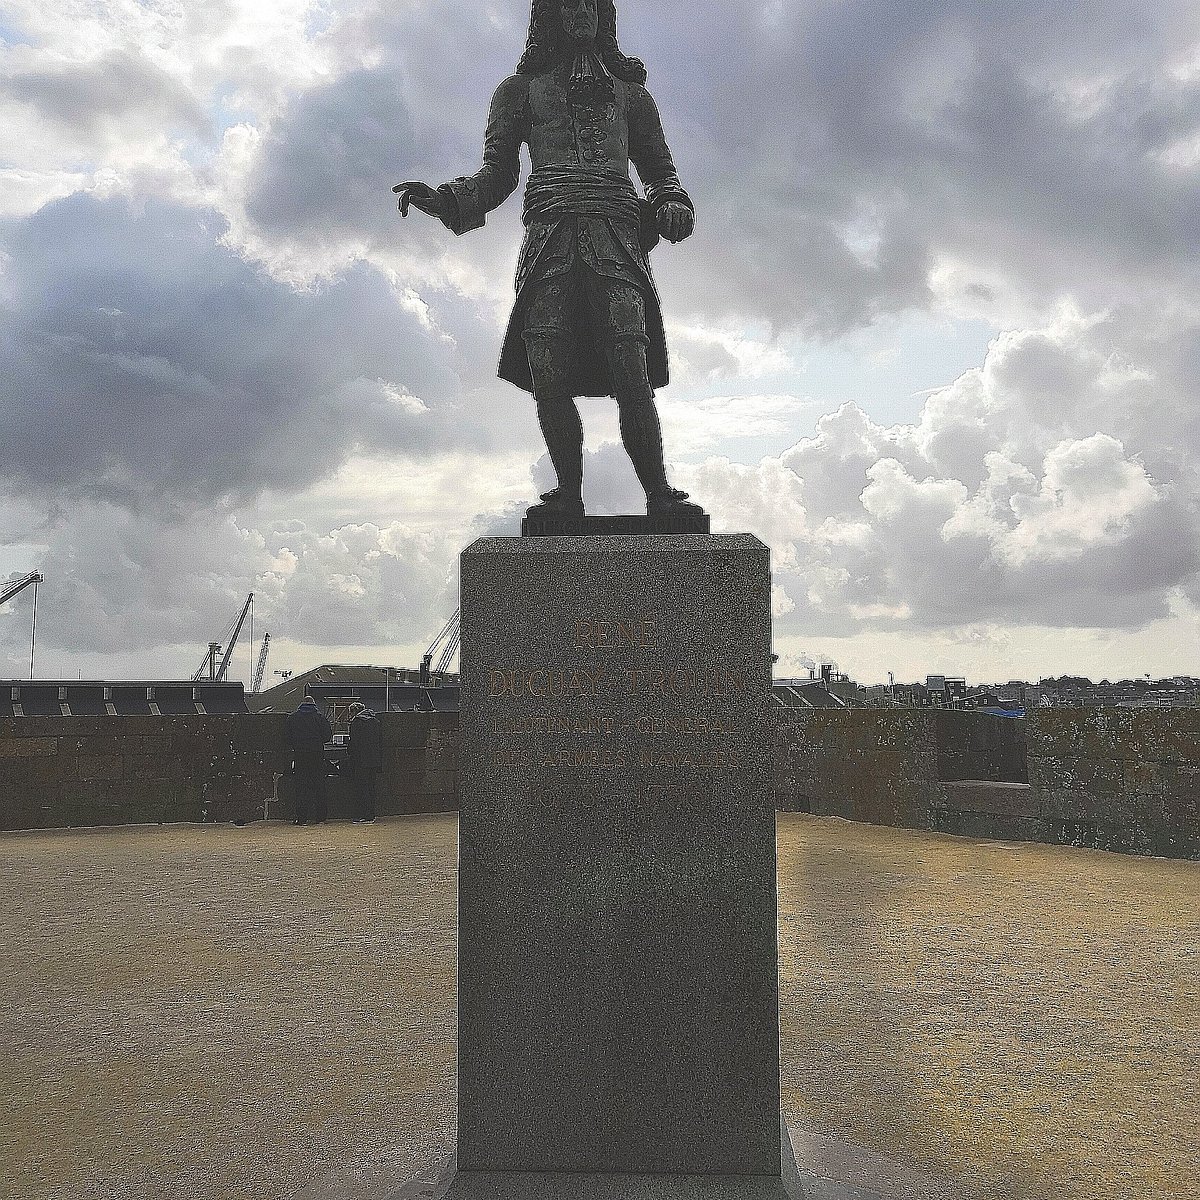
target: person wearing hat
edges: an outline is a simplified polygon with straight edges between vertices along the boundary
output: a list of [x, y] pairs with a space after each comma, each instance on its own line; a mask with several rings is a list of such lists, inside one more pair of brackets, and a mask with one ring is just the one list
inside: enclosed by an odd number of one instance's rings
[[361, 822], [374, 822], [376, 815], [376, 799], [377, 781], [383, 765], [382, 736], [381, 723], [371, 709], [361, 702], [354, 702], [350, 708], [350, 739], [347, 754], [347, 764], [354, 807], [354, 820]]
[[295, 804], [295, 823], [301, 825], [324, 822], [328, 816], [325, 746], [333, 734], [329, 720], [318, 708], [312, 696], [307, 693], [297, 710], [288, 716], [286, 723], [287, 740], [292, 751]]

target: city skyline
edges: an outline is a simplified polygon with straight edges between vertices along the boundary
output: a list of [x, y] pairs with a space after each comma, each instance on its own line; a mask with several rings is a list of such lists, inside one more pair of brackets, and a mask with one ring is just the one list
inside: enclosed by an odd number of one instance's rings
[[[1111, 679], [1200, 673], [1200, 480], [1195, 459], [1200, 328], [1200, 15], [1187, 3], [976, 6], [960, 0], [909, 13], [881, 3], [716, 4], [696, 23], [694, 5], [620, 1], [622, 48], [643, 58], [698, 219], [694, 238], [653, 255], [668, 321], [673, 383], [659, 397], [673, 474], [712, 512], [715, 532], [753, 531], [772, 547], [779, 675], [829, 660], [865, 684], [943, 673], [990, 680], [1070, 673]], [[186, 677], [253, 590], [258, 634], [272, 632], [272, 667], [301, 671], [322, 661], [415, 664], [456, 605], [457, 552], [476, 535], [517, 532], [520, 512], [550, 480], [529, 398], [494, 377], [519, 235], [517, 198], [466, 238], [396, 214], [389, 187], [404, 178], [446, 179], [476, 170], [490, 88], [516, 65], [528, 21], [528, 4], [231, 3], [213, 11], [83, 0], [42, 6], [17, 0], [0, 13], [4, 138], [0, 183], [0, 353], [8, 386], [0, 412], [0, 580], [39, 568], [38, 675], [70, 677]], [[640, 492], [618, 449], [612, 402], [586, 401], [589, 503], [597, 511], [636, 510]], [[28, 673], [30, 591], [0, 608], [0, 674]], [[258, 647], [238, 651], [243, 675]]]

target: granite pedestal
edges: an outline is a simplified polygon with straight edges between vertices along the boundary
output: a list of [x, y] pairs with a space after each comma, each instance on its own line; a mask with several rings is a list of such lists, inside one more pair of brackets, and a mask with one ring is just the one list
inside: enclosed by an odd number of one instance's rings
[[770, 584], [768, 550], [751, 536], [643, 536], [496, 538], [478, 540], [462, 555], [462, 786], [459, 859], [458, 1171], [446, 1195], [484, 1197], [573, 1195], [603, 1197], [784, 1197], [779, 1099], [775, 857], [771, 740], [767, 725], [771, 677]]

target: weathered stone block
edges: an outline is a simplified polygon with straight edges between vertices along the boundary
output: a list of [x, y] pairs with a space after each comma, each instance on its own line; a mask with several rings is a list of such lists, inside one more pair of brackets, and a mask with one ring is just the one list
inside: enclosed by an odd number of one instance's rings
[[106, 715], [90, 715], [67, 718], [43, 718], [52, 721], [59, 721], [63, 736], [78, 738], [95, 737], [108, 738], [121, 733], [121, 725], [114, 725], [114, 718]]
[[1125, 762], [1123, 758], [1076, 757], [1059, 759], [1031, 758], [1029, 762], [1030, 783], [1044, 791], [1081, 790], [1096, 796], [1116, 796], [1122, 793], [1125, 775]]
[[986, 781], [952, 781], [941, 784], [939, 797], [936, 806], [1004, 817], [1040, 818], [1043, 814], [1040, 796], [1027, 784]]
[[937, 831], [964, 836], [1011, 841], [1040, 842], [1048, 840], [1048, 826], [1046, 822], [1035, 819], [957, 810], [940, 810], [935, 817]]
[[1200, 765], [1200, 709], [1183, 707], [1167, 709], [1132, 709], [1131, 743], [1142, 757]]
[[1102, 706], [1083, 709], [1078, 734], [1079, 755], [1089, 758], [1143, 758], [1144, 750], [1138, 745], [1134, 732], [1135, 726], [1134, 711], [1129, 709]]
[[64, 723], [61, 717], [43, 717], [31, 716], [22, 718], [10, 717], [0, 718], [0, 742], [10, 737], [57, 737], [64, 733]]
[[1102, 820], [1095, 824], [1094, 840], [1091, 844], [1096, 848], [1112, 852], [1146, 855], [1153, 853], [1153, 835], [1147, 824], [1139, 822], [1124, 822], [1118, 823]]
[[143, 734], [127, 736], [123, 740], [123, 753], [130, 755], [151, 756], [163, 767], [167, 766], [169, 762], [170, 746], [170, 737], [164, 732], [151, 735]]
[[1135, 759], [1125, 759], [1123, 766], [1122, 790], [1127, 793], [1150, 794], [1161, 794], [1164, 788], [1163, 771], [1161, 762]]
[[39, 791], [54, 785], [64, 776], [74, 777], [73, 759], [61, 755], [14, 758], [0, 758], [0, 800], [9, 795], [17, 795]]
[[385, 754], [422, 750], [429, 738], [432, 724], [432, 714], [420, 713], [393, 714], [385, 723], [382, 731]]
[[232, 725], [232, 729], [235, 745], [243, 748], [263, 751], [284, 752], [287, 748], [285, 728], [286, 714], [253, 714], [236, 719]]
[[158, 779], [147, 776], [126, 776], [120, 783], [118, 787], [113, 789], [112, 795], [120, 806], [131, 808], [156, 808], [165, 812], [170, 806], [170, 794], [169, 787], [163, 779]]
[[172, 772], [174, 764], [169, 758], [161, 754], [127, 753], [122, 756], [122, 777], [128, 780], [141, 779], [162, 779], [168, 777]]
[[1083, 790], [1070, 788], [1056, 788], [1050, 791], [1039, 788], [1038, 793], [1041, 799], [1042, 817], [1047, 820], [1071, 823], [1095, 823], [1099, 807], [1098, 798]]
[[215, 744], [215, 733], [198, 722], [204, 718], [195, 718], [175, 717], [170, 719], [171, 755], [190, 758], [211, 753]]
[[18, 737], [0, 739], [0, 759], [9, 758], [13, 759], [57, 755], [59, 746], [59, 739], [54, 737]]
[[115, 792], [113, 782], [105, 780], [84, 780], [76, 779], [63, 779], [60, 785], [60, 796], [63, 804], [69, 808], [82, 809], [100, 805], [108, 805], [114, 802], [114, 796], [120, 794]]
[[102, 754], [88, 755], [80, 754], [75, 761], [77, 779], [89, 781], [113, 781], [122, 779], [122, 760], [118, 754]]
[[1200, 859], [1200, 826], [1193, 823], [1185, 825], [1159, 824], [1152, 831], [1153, 853], [1158, 856], [1189, 859]]
[[62, 818], [64, 809], [55, 789], [44, 793], [13, 798], [10, 803], [0, 804], [0, 828], [6, 831], [65, 827], [70, 823]]
[[124, 807], [116, 805], [100, 804], [93, 804], [84, 806], [66, 808], [65, 812], [68, 818], [64, 824], [68, 827], [108, 827], [131, 823]]
[[[106, 735], [81, 735], [77, 733], [60, 739], [62, 752], [89, 758], [119, 755], [127, 748], [128, 739], [118, 732], [120, 726], [114, 725]], [[69, 727], [75, 723], [75, 718], [64, 719], [64, 723]]]

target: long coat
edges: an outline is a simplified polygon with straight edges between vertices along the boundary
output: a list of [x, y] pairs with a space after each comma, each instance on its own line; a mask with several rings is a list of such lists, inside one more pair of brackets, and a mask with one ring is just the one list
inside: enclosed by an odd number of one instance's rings
[[[521, 145], [528, 145], [532, 166], [577, 166], [627, 172], [631, 161], [646, 191], [641, 223], [592, 215], [564, 216], [552, 222], [529, 221], [516, 270], [516, 298], [504, 340], [498, 375], [528, 392], [534, 389], [523, 337], [524, 310], [532, 284], [570, 270], [579, 258], [598, 274], [636, 284], [645, 296], [648, 370], [652, 387], [664, 387], [669, 375], [662, 314], [647, 255], [657, 238], [653, 214], [666, 202], [692, 203], [680, 184], [653, 99], [643, 86], [614, 79], [610, 102], [585, 107], [568, 102], [567, 86], [572, 64], [565, 61], [538, 75], [514, 75], [503, 81], [493, 96], [485, 135], [483, 167], [476, 174], [446, 183], [438, 191], [453, 200], [447, 226], [458, 235], [483, 226], [488, 213], [510, 196], [519, 182]], [[570, 386], [574, 395], [612, 395], [613, 385], [604, 351], [589, 328], [582, 327]]]
[[349, 730], [350, 736], [347, 759], [349, 777], [359, 779], [369, 779], [382, 770], [383, 762], [382, 725], [376, 717], [368, 713], [361, 713], [350, 722]]

